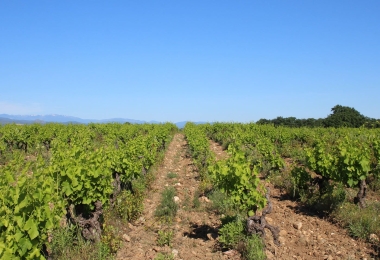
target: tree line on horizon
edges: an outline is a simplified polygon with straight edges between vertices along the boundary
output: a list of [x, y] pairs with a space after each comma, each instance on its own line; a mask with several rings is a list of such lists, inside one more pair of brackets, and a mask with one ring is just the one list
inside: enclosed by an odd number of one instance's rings
[[271, 124], [275, 126], [300, 127], [332, 127], [336, 128], [343, 127], [357, 128], [361, 127], [372, 128], [380, 128], [380, 119], [376, 119], [367, 117], [363, 115], [354, 108], [349, 107], [340, 105], [336, 105], [331, 109], [332, 113], [325, 118], [321, 118], [315, 119], [316, 118], [299, 119], [295, 117], [282, 117], [280, 116], [274, 119], [260, 119], [255, 123], [263, 125], [266, 124]]

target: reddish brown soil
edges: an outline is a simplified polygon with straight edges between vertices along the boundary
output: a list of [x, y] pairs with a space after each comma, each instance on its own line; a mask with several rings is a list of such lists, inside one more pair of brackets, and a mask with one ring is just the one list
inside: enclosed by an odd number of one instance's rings
[[[347, 231], [316, 215], [311, 211], [306, 210], [298, 202], [287, 199], [286, 195], [281, 193], [270, 184], [267, 185], [271, 188], [271, 193], [273, 206], [273, 210], [267, 219], [271, 224], [280, 227], [280, 240], [282, 245], [276, 248], [271, 241], [271, 236], [268, 234], [266, 238], [266, 244], [268, 245], [267, 252], [268, 259], [366, 259], [370, 259], [373, 252], [370, 245], [363, 242], [357, 241], [348, 236]], [[297, 223], [302, 223], [302, 227], [298, 229]]]
[[[369, 244], [355, 240], [348, 236], [347, 231], [337, 226], [315, 214], [311, 211], [306, 210], [301, 204], [296, 201], [290, 200], [286, 195], [269, 183], [264, 184], [271, 189], [271, 200], [273, 204], [273, 210], [266, 218], [269, 223], [280, 228], [280, 237], [281, 247], [274, 246], [272, 235], [268, 229], [265, 239], [267, 259], [281, 259], [285, 260], [289, 259], [343, 259], [375, 259], [374, 252]], [[227, 156], [219, 144], [210, 141], [210, 147], [220, 159]]]
[[[177, 255], [174, 259], [240, 259], [235, 252], [224, 253], [217, 249], [217, 229], [220, 225], [219, 218], [206, 210], [208, 199], [204, 197], [200, 197], [200, 206], [194, 209], [192, 201], [199, 185], [199, 175], [192, 163], [192, 159], [187, 156], [187, 144], [182, 134], [176, 134], [173, 139], [166, 152], [163, 163], [158, 168], [156, 172], [156, 179], [153, 184], [152, 188], [144, 202], [144, 212], [138, 221], [129, 224], [125, 231], [124, 237], [125, 241], [121, 249], [117, 255], [117, 259], [154, 259], [160, 253], [173, 253]], [[172, 186], [176, 188], [177, 194], [180, 200], [179, 204], [180, 208], [173, 222], [169, 224], [160, 222], [154, 215], [156, 208], [159, 204], [162, 192], [166, 186]], [[157, 245], [158, 230], [174, 231], [174, 236], [171, 247], [161, 247]], [[170, 172], [178, 174], [177, 178], [169, 178], [167, 174]]]

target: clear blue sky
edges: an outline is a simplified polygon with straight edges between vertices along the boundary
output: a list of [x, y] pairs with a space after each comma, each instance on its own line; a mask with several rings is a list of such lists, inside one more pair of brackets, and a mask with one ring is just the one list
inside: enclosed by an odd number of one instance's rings
[[338, 104], [353, 107], [366, 116], [380, 118], [380, 0], [304, 1], [285, 0], [273, 1], [110, 1], [34, 1], [0, 0], [0, 113], [17, 114], [59, 114], [96, 119], [119, 117], [143, 120], [173, 121], [237, 121], [246, 122], [279, 116], [294, 116], [302, 118], [327, 116], [334, 105]]

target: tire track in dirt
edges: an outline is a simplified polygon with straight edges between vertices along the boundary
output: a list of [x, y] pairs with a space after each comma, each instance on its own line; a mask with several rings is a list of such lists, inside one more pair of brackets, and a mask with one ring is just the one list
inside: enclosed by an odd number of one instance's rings
[[[350, 237], [345, 229], [341, 228], [322, 218], [310, 211], [305, 210], [298, 202], [290, 200], [286, 195], [269, 183], [264, 184], [271, 188], [271, 199], [273, 206], [273, 210], [266, 218], [269, 224], [279, 227], [280, 231], [280, 237], [281, 247], [274, 246], [273, 238], [269, 229], [266, 233], [265, 239], [267, 259], [295, 260], [308, 259], [339, 260], [354, 259], [376, 259], [370, 255], [374, 253], [370, 245], [364, 242], [355, 240]], [[215, 154], [218, 159], [223, 159], [229, 157], [220, 145], [210, 140], [210, 148]]]
[[[142, 215], [137, 221], [128, 224], [124, 237], [126, 241], [124, 241], [122, 247], [118, 252], [116, 259], [155, 259], [159, 253], [166, 254], [173, 254], [176, 259], [202, 259], [206, 260], [229, 259], [240, 259], [235, 256], [228, 256], [217, 250], [216, 251], [218, 227], [221, 225], [218, 217], [206, 210], [209, 200], [205, 197], [198, 198], [197, 192], [200, 182], [199, 175], [187, 153], [187, 143], [183, 134], [177, 133], [174, 137], [167, 150], [162, 164], [158, 166], [155, 173], [156, 178], [144, 202], [144, 210]], [[173, 186], [176, 190], [176, 194], [179, 198], [179, 209], [173, 222], [169, 224], [161, 223], [154, 215], [156, 207], [159, 205], [162, 192], [166, 186]], [[174, 232], [171, 247], [167, 246], [161, 247], [157, 245], [158, 230], [170, 230]], [[199, 206], [195, 208], [193, 202], [194, 198], [199, 201]], [[177, 177], [168, 178], [168, 173], [177, 174]]]

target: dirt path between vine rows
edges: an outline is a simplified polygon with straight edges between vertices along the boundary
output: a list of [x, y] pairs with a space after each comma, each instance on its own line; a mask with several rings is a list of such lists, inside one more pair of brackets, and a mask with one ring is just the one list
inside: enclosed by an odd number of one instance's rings
[[[269, 223], [280, 228], [280, 237], [281, 247], [274, 246], [272, 235], [268, 229], [265, 239], [267, 259], [293, 260], [298, 259], [324, 259], [333, 260], [360, 259], [364, 260], [377, 259], [374, 252], [369, 244], [359, 241], [353, 239], [348, 235], [346, 230], [341, 228], [303, 208], [299, 203], [290, 199], [278, 189], [274, 188], [269, 182], [264, 185], [271, 187], [271, 200], [273, 204], [273, 210], [266, 218]], [[226, 153], [219, 144], [210, 140], [210, 148], [216, 155], [216, 159], [222, 159], [227, 157]]]
[[[117, 259], [154, 259], [160, 254], [172, 254], [177, 259], [206, 259], [210, 260], [225, 259], [241, 259], [234, 252], [224, 253], [217, 249], [217, 240], [218, 228], [220, 224], [219, 218], [206, 210], [205, 209], [210, 202], [206, 197], [197, 198], [197, 190], [200, 183], [199, 175], [192, 163], [192, 161], [187, 154], [187, 143], [183, 134], [177, 133], [174, 137], [167, 150], [162, 164], [159, 165], [155, 173], [156, 178], [144, 202], [144, 211], [141, 217], [136, 221], [130, 224], [125, 228], [124, 241], [122, 246], [117, 255]], [[166, 186], [173, 186], [176, 190], [176, 195], [179, 199], [179, 209], [173, 222], [169, 224], [161, 223], [154, 215], [155, 211], [160, 202], [162, 192]], [[171, 246], [159, 246], [157, 242], [158, 234], [158, 230], [173, 231], [174, 235]], [[198, 204], [193, 202], [194, 196], [199, 203], [196, 208], [193, 206]]]

